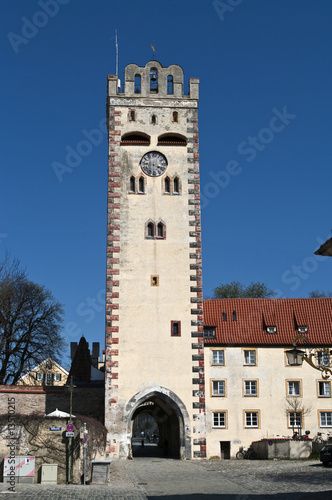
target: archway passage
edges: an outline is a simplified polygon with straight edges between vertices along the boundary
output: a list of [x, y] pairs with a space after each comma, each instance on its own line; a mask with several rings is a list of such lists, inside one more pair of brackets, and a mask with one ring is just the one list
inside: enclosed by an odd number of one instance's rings
[[133, 457], [150, 457], [181, 458], [181, 434], [183, 434], [183, 420], [180, 413], [166, 398], [162, 398], [156, 394], [150, 395], [145, 400], [140, 402], [133, 413], [132, 418], [132, 447]]

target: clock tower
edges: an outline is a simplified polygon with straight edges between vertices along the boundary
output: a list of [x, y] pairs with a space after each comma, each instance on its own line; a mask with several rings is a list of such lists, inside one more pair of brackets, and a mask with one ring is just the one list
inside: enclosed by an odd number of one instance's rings
[[133, 422], [139, 415], [149, 415], [155, 422], [158, 429], [160, 447], [167, 442], [169, 456], [184, 458], [205, 458], [205, 418], [201, 243], [198, 134], [198, 79], [190, 78], [188, 94], [183, 91], [183, 69], [177, 65], [165, 67], [153, 59], [144, 68], [130, 63], [125, 70], [124, 88], [120, 87], [118, 75], [108, 75], [107, 112], [109, 151], [108, 173], [106, 313], [105, 424], [108, 430], [106, 451], [120, 458], [127, 458], [131, 453]]

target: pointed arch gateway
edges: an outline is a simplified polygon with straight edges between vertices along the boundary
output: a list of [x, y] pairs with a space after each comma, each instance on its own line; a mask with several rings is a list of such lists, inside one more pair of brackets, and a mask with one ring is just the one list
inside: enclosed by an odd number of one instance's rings
[[133, 436], [133, 423], [136, 417], [141, 414], [147, 414], [152, 416], [158, 426], [159, 440], [159, 447], [162, 448], [166, 439], [168, 443], [169, 453], [170, 457], [182, 459], [191, 458], [190, 418], [185, 405], [177, 395], [168, 389], [160, 387], [146, 390], [136, 394], [128, 403], [126, 407], [125, 417], [127, 420], [127, 427], [131, 434], [131, 439]]

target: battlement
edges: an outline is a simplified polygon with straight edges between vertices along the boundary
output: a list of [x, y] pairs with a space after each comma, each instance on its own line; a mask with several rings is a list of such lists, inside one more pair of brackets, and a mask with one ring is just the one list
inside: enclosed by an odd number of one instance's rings
[[189, 83], [189, 94], [183, 94], [183, 71], [181, 67], [177, 65], [172, 65], [168, 67], [163, 67], [157, 60], [152, 60], [147, 63], [145, 67], [141, 67], [135, 64], [129, 64], [125, 69], [125, 76], [124, 85], [120, 87], [118, 75], [108, 75], [108, 97], [133, 97], [137, 98], [142, 97], [171, 98], [169, 99], [180, 98], [193, 99], [197, 100], [199, 92], [199, 79], [195, 78], [190, 78]]

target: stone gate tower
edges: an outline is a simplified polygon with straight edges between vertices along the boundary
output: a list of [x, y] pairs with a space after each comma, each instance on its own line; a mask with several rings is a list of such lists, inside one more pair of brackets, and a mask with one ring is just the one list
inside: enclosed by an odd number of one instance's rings
[[108, 76], [107, 114], [109, 143], [107, 260], [105, 420], [108, 431], [107, 452], [124, 459], [129, 455], [133, 420], [141, 413], [149, 413], [157, 421], [161, 443], [168, 439], [170, 454], [182, 458], [205, 457], [205, 416], [201, 252], [198, 133], [198, 79], [190, 78], [188, 95], [183, 91], [183, 69], [177, 65], [165, 67], [153, 59], [142, 68], [132, 63], [125, 68], [124, 90], [118, 86], [118, 76]]

